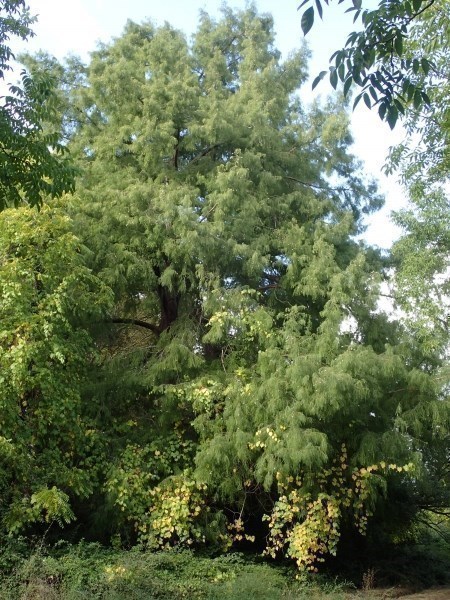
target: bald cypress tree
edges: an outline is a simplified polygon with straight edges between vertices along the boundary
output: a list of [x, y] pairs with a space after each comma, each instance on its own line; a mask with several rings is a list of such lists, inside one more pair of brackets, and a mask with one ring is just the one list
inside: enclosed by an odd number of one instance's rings
[[448, 405], [441, 401], [419, 356], [398, 342], [398, 326], [377, 310], [378, 284], [382, 277], [382, 259], [354, 238], [362, 229], [362, 217], [381, 206], [374, 184], [364, 181], [358, 161], [351, 155], [348, 117], [338, 100], [306, 108], [297, 92], [307, 75], [305, 50], [282, 60], [273, 43], [273, 20], [250, 9], [237, 13], [226, 9], [218, 22], [202, 13], [198, 31], [191, 43], [169, 26], [128, 23], [122, 36], [94, 52], [89, 66], [77, 70], [76, 84], [64, 99], [66, 114], [74, 116], [66, 133], [83, 174], [71, 209], [77, 232], [91, 252], [90, 267], [114, 291], [115, 303], [97, 343], [104, 348], [103, 368], [86, 394], [86, 401], [99, 408], [99, 428], [108, 434], [113, 465], [106, 472], [105, 490], [125, 521], [132, 522], [141, 539], [152, 547], [203, 541], [206, 530], [224, 545], [270, 532], [267, 553], [275, 555], [285, 547], [300, 567], [313, 569], [324, 554], [335, 553], [340, 529], [351, 525], [365, 533], [367, 520], [393, 479], [403, 485], [410, 469], [421, 467], [421, 442], [444, 422]]

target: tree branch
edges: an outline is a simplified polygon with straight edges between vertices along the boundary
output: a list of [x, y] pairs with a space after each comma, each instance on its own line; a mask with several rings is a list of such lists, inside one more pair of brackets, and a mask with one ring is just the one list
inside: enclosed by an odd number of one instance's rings
[[116, 317], [109, 320], [109, 322], [116, 324], [129, 324], [137, 326], [148, 329], [154, 333], [155, 335], [159, 336], [161, 332], [160, 328], [158, 326], [139, 319], [129, 318], [124, 318]]

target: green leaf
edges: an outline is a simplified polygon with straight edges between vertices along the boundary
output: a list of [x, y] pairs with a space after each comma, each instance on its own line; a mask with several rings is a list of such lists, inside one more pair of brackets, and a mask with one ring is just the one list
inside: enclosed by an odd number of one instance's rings
[[421, 61], [421, 63], [422, 69], [425, 75], [429, 75], [428, 74], [430, 70], [430, 63], [426, 58], [422, 58]]
[[395, 126], [398, 119], [398, 112], [397, 108], [393, 105], [391, 105], [388, 110], [387, 113], [386, 119], [391, 129], [392, 130]]
[[426, 105], [429, 106], [431, 105], [431, 100], [427, 93], [424, 91], [422, 91], [421, 94], [423, 100]]
[[353, 105], [353, 110], [354, 110], [360, 101], [362, 97], [362, 93], [360, 94], [358, 94], [355, 99]]
[[400, 114], [404, 115], [405, 113], [405, 108], [399, 99], [395, 98], [397, 99], [394, 99], [394, 103], [398, 110]]
[[330, 82], [333, 88], [336, 89], [338, 80], [338, 76], [337, 69], [333, 67], [330, 73]]
[[413, 105], [416, 110], [420, 108], [423, 102], [423, 100], [421, 90], [417, 89], [414, 91]]
[[384, 120], [386, 113], [387, 109], [387, 105], [385, 103], [381, 103], [378, 110], [379, 117], [383, 120]]
[[312, 27], [314, 23], [314, 9], [313, 7], [309, 7], [303, 14], [301, 20], [301, 24], [302, 30], [305, 36], [309, 32]]
[[322, 6], [320, 0], [315, 0], [316, 5], [318, 13], [321, 19], [323, 18], [323, 11]]
[[353, 81], [353, 79], [351, 75], [349, 76], [348, 76], [344, 83], [343, 89], [344, 97], [347, 97], [349, 91], [352, 85]]
[[327, 73], [327, 71], [321, 71], [317, 77], [314, 80], [312, 84], [312, 89], [314, 90], [317, 85], [321, 82]]
[[394, 40], [394, 47], [396, 52], [398, 56], [402, 56], [403, 50], [403, 37], [399, 32], [398, 34]]

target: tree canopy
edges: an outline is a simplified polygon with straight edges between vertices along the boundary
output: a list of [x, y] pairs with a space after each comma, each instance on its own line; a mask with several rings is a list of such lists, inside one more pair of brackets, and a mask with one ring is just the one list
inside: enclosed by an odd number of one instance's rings
[[76, 194], [36, 214], [25, 208], [3, 212], [0, 245], [2, 365], [9, 374], [0, 392], [8, 425], [3, 439], [1, 520], [5, 532], [32, 527], [40, 519], [79, 520], [81, 528], [102, 539], [120, 535], [124, 541], [156, 549], [174, 545], [197, 546], [209, 543], [217, 549], [254, 543], [272, 557], [287, 552], [302, 570], [316, 570], [329, 554], [335, 554], [346, 536], [405, 533], [421, 509], [439, 509], [447, 502], [445, 481], [427, 454], [446, 437], [449, 407], [439, 379], [440, 353], [425, 351], [401, 324], [391, 320], [376, 306], [388, 263], [376, 251], [355, 240], [364, 218], [382, 204], [374, 183], [365, 179], [358, 161], [351, 153], [348, 117], [340, 99], [306, 108], [295, 93], [307, 77], [305, 52], [299, 51], [283, 61], [274, 46], [273, 19], [250, 8], [239, 13], [225, 8], [217, 21], [204, 12], [192, 44], [173, 27], [128, 22], [122, 36], [97, 48], [87, 66], [73, 60], [63, 67], [50, 57], [38, 56], [33, 64], [61, 77], [58, 120], [80, 172]]

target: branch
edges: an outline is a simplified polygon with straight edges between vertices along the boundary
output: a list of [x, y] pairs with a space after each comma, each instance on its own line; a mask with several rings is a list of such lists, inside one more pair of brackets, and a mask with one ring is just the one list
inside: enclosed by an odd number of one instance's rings
[[289, 176], [284, 176], [285, 179], [289, 180], [304, 186], [323, 191], [328, 191], [326, 192], [333, 191], [340, 192], [347, 191], [351, 192], [352, 190], [349, 188], [339, 186], [335, 187], [327, 186], [327, 187], [316, 184], [308, 183], [293, 177]]
[[286, 179], [294, 182], [304, 186], [325, 191], [329, 191], [329, 189], [319, 185], [305, 182], [293, 177], [289, 176], [284, 176], [285, 178]]
[[219, 147], [224, 143], [220, 142], [208, 147], [201, 152], [192, 159], [190, 160], [188, 164], [191, 164], [203, 157], [213, 150]]
[[129, 324], [137, 326], [148, 329], [158, 336], [160, 335], [161, 331], [159, 327], [153, 324], [139, 319], [115, 317], [107, 321], [116, 324]]

